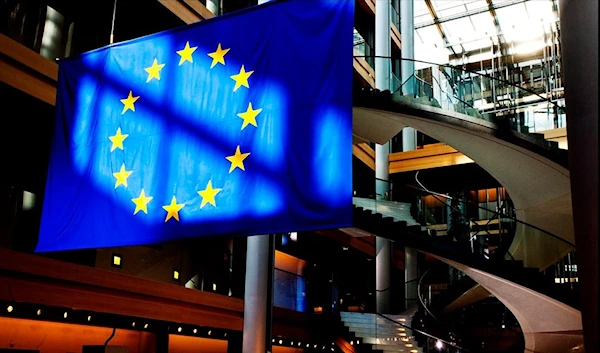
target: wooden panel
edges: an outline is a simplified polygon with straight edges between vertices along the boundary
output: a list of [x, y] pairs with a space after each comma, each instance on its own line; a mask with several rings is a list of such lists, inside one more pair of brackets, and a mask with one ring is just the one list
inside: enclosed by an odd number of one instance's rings
[[181, 301], [189, 303], [225, 309], [239, 312], [243, 311], [243, 300], [206, 292], [194, 291], [183, 287], [139, 278], [94, 268], [72, 264], [64, 262], [12, 251], [5, 249], [0, 249], [0, 269], [34, 275], [74, 283], [91, 285], [97, 287], [150, 296]]
[[[117, 291], [109, 289], [55, 281], [40, 280], [39, 278], [31, 279], [26, 279], [0, 275], [0, 299], [40, 304], [50, 306], [70, 308], [138, 317], [203, 326], [210, 326], [227, 329], [241, 330], [243, 325], [243, 312], [212, 308], [207, 306], [197, 305], [187, 302], [144, 295]], [[194, 294], [199, 295], [205, 294], [203, 292], [186, 289]], [[149, 289], [149, 287], [143, 287], [139, 290]], [[173, 289], [177, 289], [174, 285]]]
[[375, 4], [374, 0], [358, 0], [359, 5], [363, 8], [366, 13], [370, 15], [375, 15]]
[[390, 161], [398, 161], [431, 156], [452, 153], [459, 152], [450, 146], [443, 144], [434, 144], [432, 145], [426, 145], [421, 149], [411, 151], [390, 153], [389, 156]]
[[58, 65], [54, 62], [45, 58], [15, 41], [1, 34], [0, 35], [0, 81], [49, 104], [54, 105], [56, 98], [56, 83], [58, 72]]
[[301, 276], [303, 275], [306, 265], [306, 261], [285, 253], [275, 249], [275, 268], [278, 269]]
[[394, 162], [390, 162], [389, 174], [395, 173], [440, 167], [464, 164], [473, 163], [471, 159], [461, 153], [457, 152], [456, 153], [446, 154], [407, 160]]
[[1, 34], [0, 35], [0, 53], [7, 56], [17, 62], [47, 77], [56, 82], [58, 75], [58, 65], [54, 62], [43, 57], [34, 51], [27, 48], [21, 44]]
[[204, 19], [208, 19], [214, 17], [215, 15], [210, 11], [198, 0], [183, 0], [189, 7]]
[[440, 144], [435, 144], [432, 146], [425, 146], [424, 148], [412, 151], [391, 153], [389, 156], [389, 173], [395, 173], [447, 166], [470, 163], [474, 162], [469, 158], [448, 145]]
[[[42, 321], [0, 317], [0, 349], [38, 350], [42, 353], [80, 352], [83, 345], [95, 344], [102, 345], [112, 333], [112, 329], [94, 326]], [[111, 341], [111, 345], [128, 347], [130, 353], [154, 353], [156, 349], [156, 337], [153, 333], [118, 329]]]
[[353, 61], [353, 67], [354, 69], [366, 83], [373, 87], [375, 86], [374, 77], [374, 71], [366, 61], [364, 58], [355, 57]]
[[[183, 287], [139, 278], [26, 254], [0, 248], [0, 299], [12, 300], [54, 306], [103, 312], [197, 325], [241, 330], [243, 323], [243, 300], [217, 294], [188, 289]], [[306, 314], [275, 307], [273, 332], [298, 337], [309, 337], [306, 325], [307, 318]]]
[[170, 334], [168, 338], [168, 353], [228, 353], [228, 340], [223, 340], [211, 339], [199, 337], [194, 337]]
[[390, 27], [391, 25], [391, 33], [392, 43], [395, 47], [397, 50], [401, 50], [401, 35], [399, 31], [393, 23], [391, 22]]
[[49, 81], [49, 79], [43, 79], [40, 75], [35, 72], [14, 64], [5, 60], [5, 57], [0, 56], [0, 81], [36, 98], [48, 104], [55, 105], [56, 97], [56, 84]]
[[199, 14], [184, 4], [178, 1], [174, 0], [158, 0], [159, 4], [160, 3], [168, 9], [174, 14], [187, 24], [195, 23], [203, 19]]
[[375, 170], [375, 152], [368, 144], [362, 143], [360, 144], [353, 144], [352, 151], [354, 156], [355, 156], [373, 170]]

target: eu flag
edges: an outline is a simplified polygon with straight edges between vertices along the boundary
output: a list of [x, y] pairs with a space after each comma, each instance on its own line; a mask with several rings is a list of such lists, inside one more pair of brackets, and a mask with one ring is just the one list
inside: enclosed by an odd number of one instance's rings
[[280, 0], [228, 15], [102, 48], [60, 61], [56, 111], [57, 116], [37, 251], [45, 251], [150, 244], [181, 238], [214, 235], [247, 235], [346, 227], [352, 223], [351, 133], [352, 40], [354, 0]]

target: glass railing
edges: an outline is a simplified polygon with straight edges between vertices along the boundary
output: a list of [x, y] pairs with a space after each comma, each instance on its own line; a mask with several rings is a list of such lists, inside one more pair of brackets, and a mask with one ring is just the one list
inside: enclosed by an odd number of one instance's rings
[[401, 82], [399, 78], [393, 73], [391, 73], [390, 76], [390, 86], [392, 91], [397, 91], [401, 86]]
[[[566, 126], [564, 99], [553, 99], [533, 90], [515, 85], [507, 81], [477, 72], [465, 70], [455, 67], [414, 60], [389, 58], [394, 66], [404, 62], [411, 62], [416, 68], [409, 79], [404, 79], [399, 88], [395, 82], [391, 82], [390, 89], [393, 101], [428, 105], [467, 115], [471, 117], [495, 123], [498, 127], [507, 128], [524, 133], [551, 129]], [[548, 143], [540, 136], [532, 136], [533, 140], [545, 146], [551, 145], [557, 148], [557, 144]]]
[[275, 268], [274, 273], [273, 292], [274, 290], [273, 302], [273, 306], [301, 312], [306, 312], [307, 307], [306, 300], [306, 287], [304, 277]]
[[373, 56], [374, 52], [373, 48], [369, 45], [362, 35], [354, 28], [353, 37], [353, 52], [355, 57], [363, 58], [374, 70], [375, 65], [375, 61]]

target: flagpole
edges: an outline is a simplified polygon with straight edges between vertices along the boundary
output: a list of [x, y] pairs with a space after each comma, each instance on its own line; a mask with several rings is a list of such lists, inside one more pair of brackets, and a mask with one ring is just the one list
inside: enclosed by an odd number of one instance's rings
[[111, 27], [110, 38], [109, 40], [110, 44], [113, 44], [114, 40], [114, 32], [115, 20], [116, 14], [117, 0], [114, 0], [113, 9], [112, 20]]

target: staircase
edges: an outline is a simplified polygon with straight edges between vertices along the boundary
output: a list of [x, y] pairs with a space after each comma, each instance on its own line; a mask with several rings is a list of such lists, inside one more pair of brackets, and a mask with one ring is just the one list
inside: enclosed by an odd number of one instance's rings
[[458, 243], [444, 240], [435, 236], [435, 232], [427, 229], [416, 222], [409, 213], [409, 204], [360, 198], [354, 198], [354, 222], [356, 227], [370, 233], [425, 252], [443, 257], [500, 277], [521, 285], [555, 299], [573, 307], [578, 308], [577, 296], [559, 290], [540, 273], [539, 269], [524, 267], [523, 261], [515, 260], [483, 259]]
[[[390, 217], [396, 222], [405, 221], [407, 226], [420, 226], [420, 225], [412, 216], [410, 212], [411, 203], [405, 203], [392, 201], [368, 199], [367, 198], [353, 197], [353, 205], [362, 209], [370, 211], [374, 214], [378, 213], [385, 217]], [[421, 230], [425, 230], [425, 228], [421, 226]]]
[[355, 342], [350, 343], [354, 345], [370, 345], [373, 351], [384, 353], [400, 352], [407, 353], [421, 353], [423, 349], [418, 346], [413, 333], [410, 329], [402, 326], [401, 324], [409, 325], [412, 320], [415, 310], [411, 310], [401, 315], [384, 315], [388, 318], [400, 324], [396, 324], [376, 314], [368, 313], [344, 312], [340, 313], [343, 325], [359, 339]]

